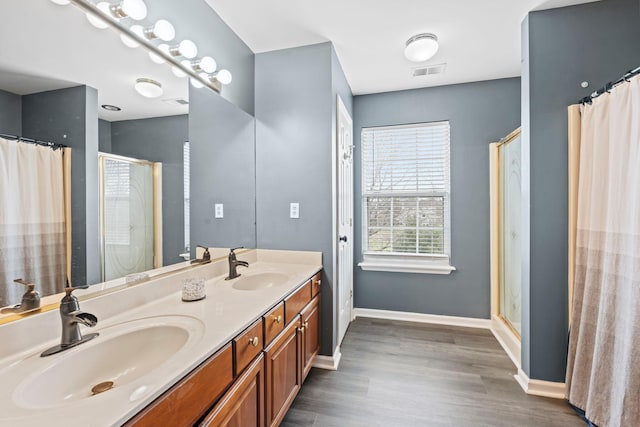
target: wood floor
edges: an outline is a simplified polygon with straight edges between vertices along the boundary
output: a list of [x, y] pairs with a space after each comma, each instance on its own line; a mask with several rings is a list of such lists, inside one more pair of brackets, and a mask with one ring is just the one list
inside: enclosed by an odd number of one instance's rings
[[324, 427], [397, 426], [491, 426], [584, 427], [584, 423], [573, 412], [564, 401], [526, 395], [512, 377], [516, 369], [490, 332], [486, 330], [371, 319], [358, 318], [350, 326], [342, 346], [342, 358], [338, 371], [312, 370], [282, 424], [283, 427], [318, 426]]

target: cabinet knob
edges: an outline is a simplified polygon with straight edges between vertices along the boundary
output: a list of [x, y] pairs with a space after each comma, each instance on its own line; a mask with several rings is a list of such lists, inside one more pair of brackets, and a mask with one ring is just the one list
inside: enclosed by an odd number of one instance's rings
[[255, 347], [258, 346], [259, 342], [259, 338], [257, 336], [249, 339], [249, 344]]
[[318, 287], [319, 286], [321, 285], [321, 279], [319, 279], [315, 281], [315, 283]]
[[276, 324], [277, 322], [278, 324], [282, 323], [282, 315], [277, 315], [279, 316], [272, 316]]
[[299, 333], [300, 332], [304, 332], [305, 331], [305, 327], [304, 325], [298, 328]]
[[303, 324], [303, 326], [305, 329], [308, 328], [308, 321], [305, 321]]

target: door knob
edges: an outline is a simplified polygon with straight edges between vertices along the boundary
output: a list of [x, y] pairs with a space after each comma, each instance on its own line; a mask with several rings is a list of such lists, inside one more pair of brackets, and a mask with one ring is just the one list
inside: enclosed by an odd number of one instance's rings
[[347, 240], [347, 236], [345, 234], [344, 236], [340, 236], [339, 239], [339, 241], [345, 242], [346, 244]]

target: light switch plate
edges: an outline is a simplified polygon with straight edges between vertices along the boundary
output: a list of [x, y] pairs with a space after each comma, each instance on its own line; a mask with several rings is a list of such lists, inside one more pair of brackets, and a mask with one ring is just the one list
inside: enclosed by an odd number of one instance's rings
[[216, 203], [215, 206], [215, 218], [224, 218], [224, 215], [223, 204]]
[[297, 219], [299, 218], [299, 203], [290, 203], [290, 218]]

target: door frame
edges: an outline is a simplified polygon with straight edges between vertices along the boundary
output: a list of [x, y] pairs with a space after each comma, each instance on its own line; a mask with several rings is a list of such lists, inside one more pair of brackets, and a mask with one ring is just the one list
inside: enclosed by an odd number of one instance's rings
[[104, 171], [105, 160], [109, 159], [136, 164], [148, 165], [152, 166], [153, 188], [153, 212], [154, 246], [153, 269], [163, 267], [163, 256], [162, 225], [163, 221], [162, 216], [162, 163], [128, 157], [109, 153], [99, 152], [98, 157], [99, 181], [99, 216], [100, 238], [100, 268], [101, 280], [104, 281], [105, 275], [105, 267], [104, 263], [105, 251], [105, 224], [104, 211], [103, 207], [105, 194]]
[[[331, 350], [335, 353], [339, 352], [340, 343], [340, 308], [341, 304], [340, 297], [341, 284], [339, 280], [338, 262], [339, 250], [339, 235], [338, 212], [339, 208], [338, 199], [338, 190], [339, 158], [338, 160], [339, 146], [340, 116], [342, 112], [351, 119], [352, 126], [351, 130], [352, 142], [353, 145], [353, 120], [340, 95], [336, 95], [336, 108], [335, 125], [332, 148], [332, 209], [332, 242], [334, 254], [332, 258], [333, 272], [332, 278], [335, 285], [335, 291], [333, 300], [334, 326], [333, 330], [336, 346]], [[351, 301], [349, 317], [349, 323], [355, 318], [355, 313], [353, 305], [353, 293], [351, 293]], [[353, 224], [350, 238], [352, 242], [351, 248], [353, 252]], [[351, 285], [351, 292], [353, 292], [353, 279]], [[352, 184], [354, 169], [352, 166]], [[353, 269], [353, 255], [351, 268]]]

